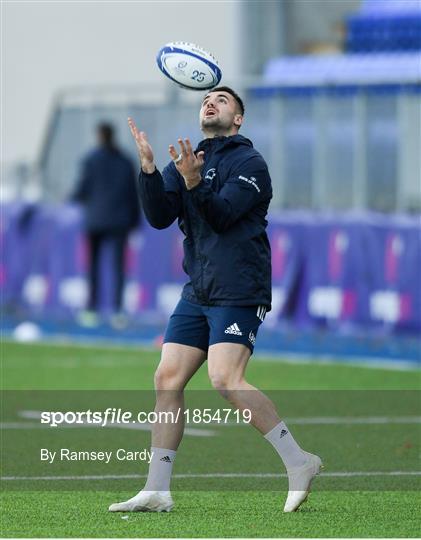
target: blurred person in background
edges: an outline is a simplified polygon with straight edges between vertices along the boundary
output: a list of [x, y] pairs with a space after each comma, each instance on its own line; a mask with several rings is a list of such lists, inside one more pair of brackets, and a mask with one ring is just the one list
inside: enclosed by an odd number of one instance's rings
[[99, 321], [98, 314], [101, 301], [99, 296], [101, 251], [104, 245], [110, 244], [112, 249], [112, 260], [114, 279], [112, 324], [116, 326], [124, 326], [126, 319], [122, 311], [122, 296], [124, 285], [124, 255], [130, 231], [139, 225], [140, 217], [139, 197], [137, 193], [135, 169], [131, 161], [116, 145], [113, 126], [108, 123], [100, 123], [97, 127], [97, 147], [90, 151], [83, 160], [80, 176], [71, 198], [75, 202], [80, 203], [84, 209], [84, 223], [90, 251], [88, 272], [89, 292], [87, 310], [79, 314], [79, 322], [86, 326], [96, 326]]

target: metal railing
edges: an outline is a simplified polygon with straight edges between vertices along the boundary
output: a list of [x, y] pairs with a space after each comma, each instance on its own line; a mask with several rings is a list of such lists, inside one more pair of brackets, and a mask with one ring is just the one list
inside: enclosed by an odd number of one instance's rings
[[[311, 208], [324, 210], [371, 209], [385, 212], [421, 211], [421, 91], [419, 86], [385, 87], [355, 87], [281, 88], [262, 92], [263, 84], [235, 85], [245, 97], [246, 113], [242, 134], [250, 138], [268, 162], [274, 186], [273, 208]], [[42, 190], [46, 200], [61, 201], [70, 191], [77, 177], [81, 157], [94, 143], [94, 128], [99, 121], [106, 120], [115, 123], [120, 144], [136, 160], [135, 149], [126, 123], [128, 115], [134, 117], [141, 128], [147, 132], [154, 149], [158, 166], [163, 167], [168, 161], [167, 145], [181, 136], [188, 136], [198, 142], [201, 136], [198, 124], [198, 111], [202, 94], [180, 90], [173, 85], [164, 87], [108, 87], [69, 89], [60, 93], [55, 102], [40, 162]]]

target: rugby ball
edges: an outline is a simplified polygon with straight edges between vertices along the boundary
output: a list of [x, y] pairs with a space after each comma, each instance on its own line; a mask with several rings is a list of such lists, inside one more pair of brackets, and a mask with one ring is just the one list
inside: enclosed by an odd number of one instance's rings
[[191, 43], [181, 42], [171, 42], [162, 47], [157, 54], [157, 64], [162, 73], [170, 79], [182, 87], [194, 90], [207, 90], [213, 88], [220, 82], [222, 74], [217, 61], [211, 54], [200, 47]]

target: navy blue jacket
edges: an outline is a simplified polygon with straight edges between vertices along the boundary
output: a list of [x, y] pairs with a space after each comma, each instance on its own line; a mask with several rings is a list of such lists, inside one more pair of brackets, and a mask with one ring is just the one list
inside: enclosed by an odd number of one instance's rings
[[141, 200], [146, 217], [152, 226], [159, 229], [167, 228], [177, 217], [180, 229], [185, 233], [183, 267], [191, 281], [184, 286], [182, 297], [191, 302], [208, 305], [225, 306], [244, 306], [263, 305], [270, 309], [271, 301], [271, 257], [270, 246], [266, 232], [266, 217], [272, 193], [271, 181], [265, 161], [253, 147], [251, 141], [240, 135], [202, 140], [195, 152], [204, 151], [204, 165], [201, 173], [202, 181], [190, 191], [185, 186], [184, 180], [177, 170], [173, 162], [166, 166], [162, 174], [157, 169], [153, 174], [140, 173], [139, 179]]
[[80, 178], [71, 199], [83, 204], [85, 211], [85, 225], [87, 230], [93, 232], [109, 232], [128, 231], [138, 225], [140, 210], [136, 182], [136, 172], [131, 162], [119, 149], [99, 147], [88, 154], [83, 163]]

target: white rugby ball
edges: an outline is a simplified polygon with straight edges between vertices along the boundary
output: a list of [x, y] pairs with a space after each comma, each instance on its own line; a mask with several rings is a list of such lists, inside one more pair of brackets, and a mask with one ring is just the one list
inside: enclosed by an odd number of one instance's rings
[[210, 53], [198, 46], [190, 43], [182, 42], [171, 42], [162, 47], [157, 54], [157, 64], [162, 73], [182, 87], [195, 90], [207, 90], [214, 87], [220, 82], [222, 74], [217, 61]]

